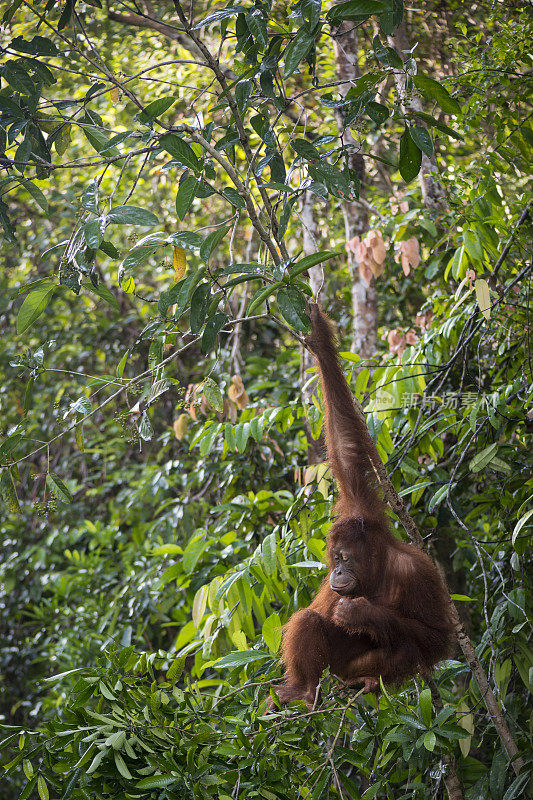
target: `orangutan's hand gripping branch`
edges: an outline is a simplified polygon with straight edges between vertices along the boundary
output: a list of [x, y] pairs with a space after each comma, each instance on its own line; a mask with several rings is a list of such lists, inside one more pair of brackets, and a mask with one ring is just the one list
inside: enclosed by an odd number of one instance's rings
[[350, 685], [362, 684], [365, 691], [377, 690], [380, 677], [387, 683], [398, 683], [418, 672], [427, 673], [434, 664], [448, 655], [452, 640], [452, 628], [447, 609], [447, 589], [431, 558], [410, 544], [397, 540], [390, 531], [383, 504], [376, 491], [376, 480], [369, 456], [369, 432], [350, 391], [339, 364], [330, 323], [315, 303], [310, 306], [312, 329], [307, 342], [318, 362], [326, 411], [326, 438], [328, 457], [339, 492], [335, 521], [330, 532], [328, 544], [330, 571], [310, 606], [295, 613], [284, 628], [283, 659], [286, 670], [285, 683], [275, 689], [282, 704], [302, 697], [312, 706], [322, 671], [327, 667]]

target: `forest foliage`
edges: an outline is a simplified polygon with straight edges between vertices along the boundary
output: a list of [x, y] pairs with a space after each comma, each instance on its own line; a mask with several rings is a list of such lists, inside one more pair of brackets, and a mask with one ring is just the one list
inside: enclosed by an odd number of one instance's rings
[[[14, 0], [5, 6], [0, 35], [0, 218], [3, 234], [0, 280], [0, 466], [2, 558], [0, 562], [0, 754], [5, 798], [183, 798], [348, 799], [440, 797], [503, 800], [527, 796], [533, 678], [530, 535], [533, 521], [531, 295], [531, 16], [527, 3], [420, 3], [404, 12], [402, 0], [207, 3]], [[422, 678], [364, 697], [324, 674], [322, 701], [312, 712], [300, 705], [272, 714], [266, 705], [282, 673], [279, 661], [282, 627], [292, 612], [308, 604], [326, 572], [325, 544], [335, 498], [326, 462], [309, 456], [323, 424], [323, 403], [301, 343], [308, 329], [307, 299], [318, 299], [338, 327], [343, 367], [395, 488], [445, 576], [511, 739], [502, 736], [461, 648], [436, 669], [433, 684]], [[373, 359], [352, 351], [356, 283], [375, 286], [378, 344]], [[357, 29], [358, 77], [347, 86], [337, 77], [334, 42], [339, 25]], [[347, 204], [369, 217], [364, 236], [348, 236], [343, 217]], [[428, 204], [419, 177], [429, 163], [441, 198]], [[310, 253], [305, 244], [304, 203], [318, 220]], [[409, 50], [392, 46], [399, 26], [406, 26]], [[389, 510], [396, 536], [407, 537], [398, 515]], [[363, 155], [365, 176], [353, 167], [353, 154]]]

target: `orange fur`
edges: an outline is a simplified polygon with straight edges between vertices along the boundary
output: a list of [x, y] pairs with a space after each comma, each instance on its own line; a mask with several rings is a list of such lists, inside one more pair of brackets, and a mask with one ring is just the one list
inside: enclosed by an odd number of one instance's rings
[[[310, 706], [314, 701], [321, 674], [326, 667], [349, 683], [363, 683], [365, 691], [376, 690], [380, 676], [384, 682], [397, 683], [419, 671], [428, 672], [435, 663], [448, 655], [452, 638], [452, 627], [447, 610], [447, 588], [431, 559], [412, 545], [397, 540], [390, 531], [383, 504], [377, 493], [376, 479], [369, 455], [370, 438], [366, 425], [355, 407], [354, 401], [339, 364], [330, 323], [315, 303], [310, 306], [312, 329], [308, 344], [317, 358], [326, 408], [326, 441], [329, 460], [339, 491], [335, 522], [331, 528], [328, 544], [331, 570], [309, 608], [294, 613], [285, 627], [283, 642], [283, 660], [286, 669], [285, 684], [276, 688], [281, 703], [303, 698]], [[351, 567], [355, 587], [350, 596], [342, 596], [330, 587], [330, 578], [335, 568], [335, 553], [343, 553]]]

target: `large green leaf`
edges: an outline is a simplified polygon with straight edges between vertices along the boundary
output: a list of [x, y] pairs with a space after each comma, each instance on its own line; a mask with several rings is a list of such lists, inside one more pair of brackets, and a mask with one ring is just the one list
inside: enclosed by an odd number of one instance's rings
[[210, 256], [228, 232], [231, 226], [224, 226], [224, 227], [210, 233], [205, 239], [200, 248], [200, 257], [206, 262], [208, 261]]
[[118, 206], [111, 209], [107, 214], [106, 219], [109, 224], [120, 224], [118, 225], [128, 224], [138, 226], [150, 226], [158, 224], [159, 220], [153, 213], [145, 209], [133, 206]]
[[326, 15], [327, 19], [333, 24], [337, 24], [343, 20], [349, 20], [358, 21], [364, 19], [370, 15], [382, 13], [390, 9], [390, 4], [381, 0], [348, 0], [348, 1], [333, 5], [328, 11]]
[[276, 297], [279, 308], [285, 320], [293, 327], [298, 330], [306, 332], [310, 330], [310, 321], [307, 312], [307, 303], [302, 293], [292, 286], [281, 288], [278, 292]]
[[319, 252], [306, 256], [299, 260], [289, 271], [291, 280], [303, 272], [318, 264], [323, 263], [340, 254], [341, 251], [319, 251]]
[[195, 195], [196, 188], [198, 184], [198, 180], [195, 177], [189, 176], [180, 182], [175, 202], [177, 214], [180, 220], [183, 220], [187, 213], [190, 207]]
[[316, 31], [310, 32], [306, 27], [302, 27], [298, 31], [294, 38], [286, 47], [284, 53], [284, 77], [287, 78], [295, 72], [301, 62], [309, 52], [315, 41], [316, 35]]
[[317, 162], [320, 161], [320, 154], [314, 145], [307, 140], [299, 138], [292, 141], [291, 145], [298, 155], [308, 160]]
[[278, 613], [274, 612], [263, 622], [262, 631], [263, 638], [267, 646], [272, 653], [277, 653], [281, 644], [282, 634], [282, 624]]
[[411, 136], [408, 128], [406, 128], [400, 140], [399, 169], [403, 179], [408, 183], [418, 175], [420, 169], [422, 158], [422, 152]]
[[410, 133], [411, 137], [420, 150], [430, 158], [433, 156], [433, 147], [431, 138], [426, 128], [418, 125], [410, 127]]
[[230, 17], [246, 12], [248, 9], [243, 6], [237, 5], [233, 5], [215, 11], [209, 14], [194, 25], [192, 30], [197, 30], [219, 22]]
[[173, 784], [180, 780], [178, 777], [169, 775], [155, 775], [153, 776], [143, 778], [135, 784], [135, 788], [148, 789], [153, 789], [164, 788]]
[[213, 665], [213, 667], [219, 669], [241, 667], [250, 663], [256, 661], [271, 657], [270, 654], [256, 651], [235, 651], [217, 660]]
[[185, 166], [191, 168], [197, 173], [200, 169], [200, 161], [188, 143], [182, 139], [177, 134], [167, 133], [160, 138], [160, 145], [165, 150], [175, 159]]
[[197, 286], [191, 298], [190, 323], [191, 332], [195, 334], [198, 333], [205, 321], [208, 308], [211, 297], [211, 288], [209, 283], [206, 282]]
[[222, 329], [228, 320], [227, 315], [219, 312], [209, 319], [207, 323], [202, 337], [201, 346], [202, 352], [205, 354], [209, 353], [212, 349], [215, 343], [218, 334]]
[[381, 42], [379, 36], [375, 36], [373, 40], [373, 45], [374, 53], [378, 61], [389, 67], [396, 69], [404, 69], [403, 61], [394, 48], [384, 46]]
[[445, 112], [453, 115], [461, 113], [461, 108], [458, 102], [452, 97], [444, 86], [435, 80], [422, 74], [418, 74], [412, 77], [414, 83], [419, 92], [428, 100], [435, 100]]
[[410, 111], [406, 113], [410, 117], [418, 118], [425, 122], [428, 125], [435, 128], [449, 136], [457, 140], [463, 141], [464, 137], [460, 134], [445, 124], [436, 119], [429, 114], [421, 111]]
[[47, 283], [30, 292], [26, 297], [23, 302], [17, 316], [16, 330], [18, 334], [24, 333], [42, 313], [48, 304], [56, 288], [56, 284]]
[[170, 107], [176, 103], [178, 98], [174, 97], [164, 97], [153, 101], [147, 105], [139, 115], [139, 120], [142, 122], [149, 122], [167, 111]]

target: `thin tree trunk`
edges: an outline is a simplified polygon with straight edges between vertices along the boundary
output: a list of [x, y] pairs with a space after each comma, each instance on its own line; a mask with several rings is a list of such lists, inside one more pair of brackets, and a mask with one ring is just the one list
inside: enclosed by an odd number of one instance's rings
[[[302, 240], [304, 256], [310, 255], [318, 251], [318, 227], [314, 210], [314, 196], [313, 192], [305, 191], [302, 198], [300, 217], [303, 231]], [[300, 349], [300, 384], [304, 406], [309, 406], [312, 402], [312, 396], [315, 386], [314, 382], [309, 385], [311, 375], [306, 371], [314, 365], [314, 356], [301, 344]], [[324, 444], [322, 435], [316, 440], [312, 437], [310, 427], [306, 420], [305, 427], [308, 444], [308, 465], [319, 463], [324, 460]], [[314, 299], [317, 300], [324, 282], [324, 272], [323, 265], [319, 264], [309, 268], [307, 272]]]
[[[423, 152], [419, 177], [424, 205], [429, 209], [443, 210], [447, 204], [444, 190], [438, 179], [438, 170], [434, 155], [430, 158]], [[403, 112], [422, 111], [422, 104], [419, 96], [415, 89], [408, 93], [406, 85], [408, 79], [405, 73], [395, 69], [394, 77]], [[410, 50], [404, 19], [402, 22], [388, 38], [388, 43], [403, 55]]]
[[[352, 350], [358, 353], [363, 360], [371, 358], [375, 355], [377, 347], [377, 293], [375, 283], [375, 278], [371, 278], [370, 286], [364, 282], [359, 273], [359, 266], [354, 255], [349, 253], [352, 282], [352, 300], [354, 333]], [[339, 92], [343, 97], [360, 76], [357, 55], [357, 35], [352, 22], [343, 22], [337, 29], [334, 35], [337, 77], [341, 82]], [[358, 202], [344, 201], [342, 205], [347, 243], [355, 236], [363, 237], [368, 232], [368, 211]], [[342, 113], [339, 109], [336, 113], [338, 127], [344, 144], [349, 146], [348, 160], [350, 169], [354, 170], [360, 180], [360, 193], [364, 194], [365, 166], [360, 146], [356, 141], [349, 129], [345, 129]]]

